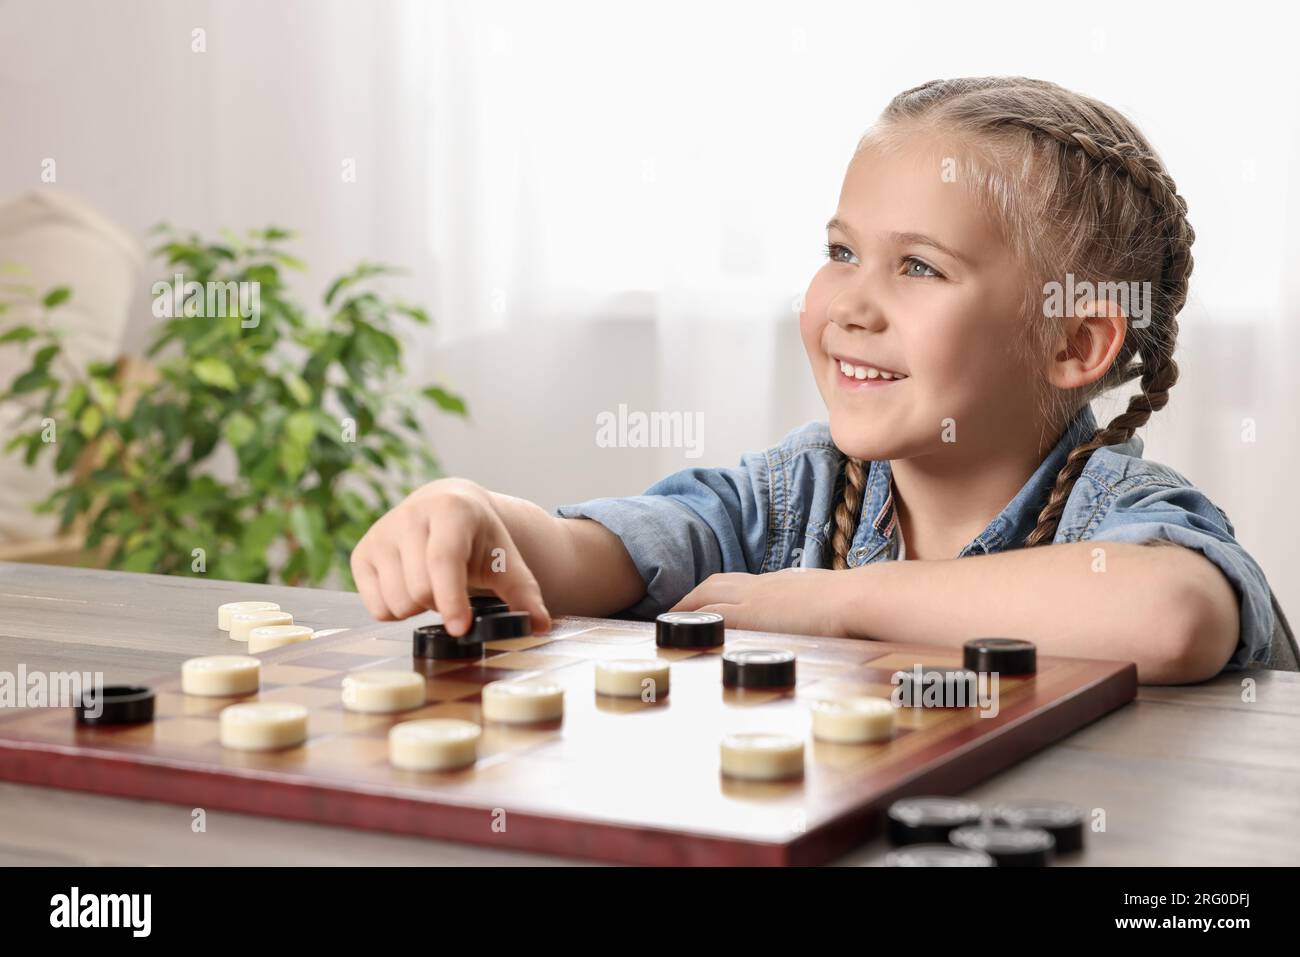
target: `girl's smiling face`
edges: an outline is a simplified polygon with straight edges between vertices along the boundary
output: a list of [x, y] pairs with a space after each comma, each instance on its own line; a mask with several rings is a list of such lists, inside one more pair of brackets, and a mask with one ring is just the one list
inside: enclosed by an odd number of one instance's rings
[[[845, 454], [865, 460], [909, 458], [935, 452], [954, 453], [1012, 447], [1024, 439], [1026, 425], [1038, 426], [1035, 377], [1042, 374], [1023, 358], [1025, 283], [1030, 281], [965, 185], [945, 180], [943, 160], [958, 147], [913, 134], [895, 150], [861, 149], [849, 164], [834, 218], [828, 226], [828, 260], [812, 278], [800, 319], [802, 338], [820, 391], [828, 409], [833, 440]], [[943, 442], [948, 419], [955, 421], [957, 442]], [[862, 376], [858, 368], [879, 370], [902, 377]]]

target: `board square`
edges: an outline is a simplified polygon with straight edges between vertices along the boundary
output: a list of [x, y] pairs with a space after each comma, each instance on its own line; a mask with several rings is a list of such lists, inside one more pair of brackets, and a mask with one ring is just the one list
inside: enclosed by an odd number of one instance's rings
[[262, 688], [272, 685], [300, 685], [336, 675], [338, 669], [305, 667], [299, 664], [288, 665], [277, 661], [268, 661], [264, 659], [261, 668]]

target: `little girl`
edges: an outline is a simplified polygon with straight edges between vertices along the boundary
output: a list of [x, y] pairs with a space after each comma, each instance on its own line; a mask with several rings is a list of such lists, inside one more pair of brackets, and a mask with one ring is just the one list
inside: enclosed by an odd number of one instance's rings
[[[1146, 138], [1115, 109], [1047, 82], [1016, 77], [933, 81], [896, 96], [854, 152], [828, 232], [827, 261], [810, 281], [800, 319], [802, 339], [830, 421], [800, 427], [768, 451], [746, 454], [737, 468], [691, 468], [667, 477], [642, 495], [545, 509], [459, 479], [438, 480], [415, 492], [372, 527], [352, 554], [352, 570], [367, 608], [379, 619], [405, 618], [425, 609], [439, 610], [454, 635], [470, 627], [469, 590], [490, 589], [548, 629], [551, 614], [652, 616], [668, 609], [717, 611], [735, 628], [957, 646], [971, 637], [995, 635], [1033, 639], [1044, 654], [1134, 660], [1144, 683], [1192, 682], [1266, 658], [1274, 621], [1266, 576], [1235, 539], [1229, 518], [1177, 471], [1143, 459], [1137, 429], [1166, 404], [1179, 373], [1172, 356], [1193, 262], [1186, 204]], [[1099, 428], [1089, 400], [1136, 378], [1141, 385], [1123, 413]]]

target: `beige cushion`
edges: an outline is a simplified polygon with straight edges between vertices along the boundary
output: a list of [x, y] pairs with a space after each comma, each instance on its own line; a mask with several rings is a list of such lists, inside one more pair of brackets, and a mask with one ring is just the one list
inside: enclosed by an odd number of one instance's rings
[[[78, 369], [95, 360], [112, 361], [120, 352], [135, 284], [145, 259], [141, 245], [129, 234], [80, 200], [47, 186], [0, 207], [0, 265], [21, 267], [21, 271], [4, 273], [4, 280], [32, 286], [39, 296], [58, 285], [72, 288], [73, 297], [54, 312], [55, 323], [65, 332], [64, 355]], [[42, 540], [56, 535], [57, 517], [33, 514], [32, 505], [49, 494], [54, 485], [53, 454], [46, 452], [33, 468], [25, 465], [19, 452], [0, 457], [0, 542]], [[0, 382], [5, 387], [30, 364], [29, 350], [8, 345], [0, 349]], [[0, 404], [0, 436], [11, 437], [22, 419], [14, 403]], [[0, 318], [0, 330], [35, 319], [31, 311], [13, 307]]]

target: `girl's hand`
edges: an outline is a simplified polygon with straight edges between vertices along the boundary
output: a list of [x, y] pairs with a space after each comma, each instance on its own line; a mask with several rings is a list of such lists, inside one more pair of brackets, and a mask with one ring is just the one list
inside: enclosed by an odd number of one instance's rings
[[840, 613], [842, 589], [855, 582], [855, 576], [833, 570], [792, 568], [764, 574], [726, 573], [711, 575], [673, 607], [672, 611], [708, 611], [722, 614], [728, 628], [847, 638], [848, 631]]
[[477, 484], [463, 479], [442, 479], [420, 488], [376, 522], [360, 541], [351, 556], [351, 570], [366, 608], [379, 620], [404, 619], [427, 609], [440, 612], [450, 633], [462, 636], [473, 623], [468, 597], [470, 589], [491, 590], [514, 610], [529, 611], [535, 632], [550, 629], [550, 620], [538, 582], [524, 561], [488, 492]]

